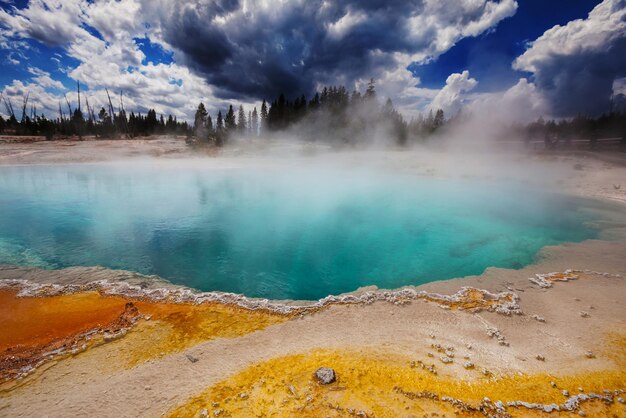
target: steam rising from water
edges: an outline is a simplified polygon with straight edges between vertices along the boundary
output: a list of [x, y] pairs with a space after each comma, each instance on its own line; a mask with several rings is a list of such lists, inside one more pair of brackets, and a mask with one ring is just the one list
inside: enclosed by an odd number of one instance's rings
[[582, 224], [590, 215], [579, 209], [580, 202], [539, 192], [518, 181], [416, 176], [414, 170], [429, 175], [433, 166], [411, 167], [413, 154], [376, 152], [372, 154], [331, 154], [321, 157], [284, 159], [247, 157], [193, 160], [166, 164], [153, 162], [43, 167], [7, 167], [0, 169], [0, 263], [52, 266], [100, 265], [158, 275], [203, 290], [222, 290], [275, 299], [315, 299], [373, 284], [386, 288], [481, 273], [488, 265], [515, 268], [531, 262], [536, 252], [544, 245], [593, 237], [593, 232]]

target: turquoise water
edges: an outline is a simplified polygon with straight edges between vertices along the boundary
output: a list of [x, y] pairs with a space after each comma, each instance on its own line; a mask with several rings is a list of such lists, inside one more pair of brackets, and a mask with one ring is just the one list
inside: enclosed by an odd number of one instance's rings
[[595, 231], [584, 224], [591, 218], [582, 201], [530, 191], [523, 186], [466, 180], [454, 181], [339, 168], [257, 169], [218, 169], [143, 165], [108, 165], [0, 167], [0, 263], [55, 268], [98, 265], [156, 275], [202, 290], [219, 290], [275, 299], [314, 299], [371, 285], [389, 288], [481, 273], [488, 266], [518, 268], [531, 263], [540, 247], [567, 241], [580, 241], [595, 236]]

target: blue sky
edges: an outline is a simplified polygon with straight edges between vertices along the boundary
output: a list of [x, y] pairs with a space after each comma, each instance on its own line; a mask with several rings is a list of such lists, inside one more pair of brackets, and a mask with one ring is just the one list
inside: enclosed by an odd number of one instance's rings
[[502, 21], [495, 29], [477, 37], [463, 39], [447, 52], [431, 63], [411, 66], [412, 73], [420, 78], [424, 87], [439, 88], [443, 86], [448, 75], [468, 69], [471, 75], [481, 81], [476, 88], [481, 91], [498, 91], [511, 86], [521, 77], [526, 77], [530, 74], [512, 69], [513, 60], [525, 51], [527, 42], [534, 40], [554, 25], [565, 25], [571, 20], [584, 18], [600, 2], [587, 0], [552, 1], [540, 0], [520, 0], [515, 15]]
[[543, 114], [558, 116], [607, 111], [611, 99], [618, 97], [626, 81], [626, 23], [625, 0], [588, 1], [584, 0], [485, 0], [479, 1], [447, 0], [346, 0], [326, 3], [322, 0], [292, 0], [277, 8], [273, 0], [225, 1], [197, 0], [197, 8], [184, 0], [38, 0], [0, 1], [0, 86], [3, 95], [19, 103], [26, 92], [31, 92], [33, 102], [52, 113], [65, 93], [72, 97], [77, 79], [94, 104], [105, 104], [104, 87], [127, 98], [124, 102], [142, 112], [153, 106], [158, 112], [188, 118], [201, 99], [213, 113], [231, 103], [253, 106], [282, 92], [289, 96], [309, 95], [323, 84], [343, 84], [360, 90], [371, 76], [377, 80], [379, 95], [391, 97], [402, 112], [411, 116], [437, 106], [453, 113], [466, 106], [501, 107], [512, 103], [527, 110], [527, 118]]

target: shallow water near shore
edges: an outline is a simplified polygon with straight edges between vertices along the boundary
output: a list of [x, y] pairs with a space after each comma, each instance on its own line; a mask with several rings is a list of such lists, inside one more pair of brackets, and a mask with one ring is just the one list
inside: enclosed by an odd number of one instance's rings
[[387, 289], [482, 273], [487, 266], [518, 268], [531, 263], [542, 246], [594, 238], [598, 232], [588, 224], [597, 218], [588, 201], [541, 192], [521, 183], [491, 181], [438, 179], [338, 167], [258, 168], [210, 168], [127, 163], [121, 164], [0, 167], [0, 263], [55, 268], [98, 265], [158, 275], [173, 282], [206, 291], [220, 290], [273, 299], [316, 299], [373, 284]]

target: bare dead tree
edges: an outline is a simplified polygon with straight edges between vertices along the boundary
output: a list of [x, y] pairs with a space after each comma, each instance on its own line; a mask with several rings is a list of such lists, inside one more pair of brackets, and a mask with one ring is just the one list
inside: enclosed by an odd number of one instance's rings
[[128, 127], [126, 115], [123, 103], [123, 90], [121, 90], [120, 93], [120, 113], [122, 116], [124, 124], [125, 133], [128, 135], [129, 135], [129, 129]]
[[70, 103], [68, 100], [66, 95], [64, 93], [64, 97], [68, 108], [69, 113], [69, 117], [71, 120], [72, 115], [72, 111]]
[[4, 98], [3, 93], [0, 97], [3, 101], [8, 115], [10, 116], [8, 117], [15, 117], [10, 99], [10, 98], [5, 97]]
[[7, 111], [7, 116], [8, 114], [10, 118], [11, 116], [11, 110], [9, 107], [9, 103], [8, 105], [7, 101], [4, 96], [4, 93], [0, 92], [0, 102], [1, 100], [4, 104], [4, 108], [5, 107]]
[[87, 96], [85, 96], [86, 106], [87, 107], [88, 119], [89, 122], [95, 121], [95, 120], [92, 109], [90, 107]]
[[77, 88], [78, 110], [80, 113], [81, 109], [80, 90], [80, 83], [77, 79]]
[[109, 113], [113, 121], [114, 114], [114, 110], [113, 108], [111, 99], [107, 88], [105, 88], [105, 92], [106, 92], [109, 104]]
[[27, 105], [29, 98], [29, 93], [28, 91], [26, 95], [23, 99], [22, 113], [21, 120], [22, 124], [26, 119], [26, 113]]

